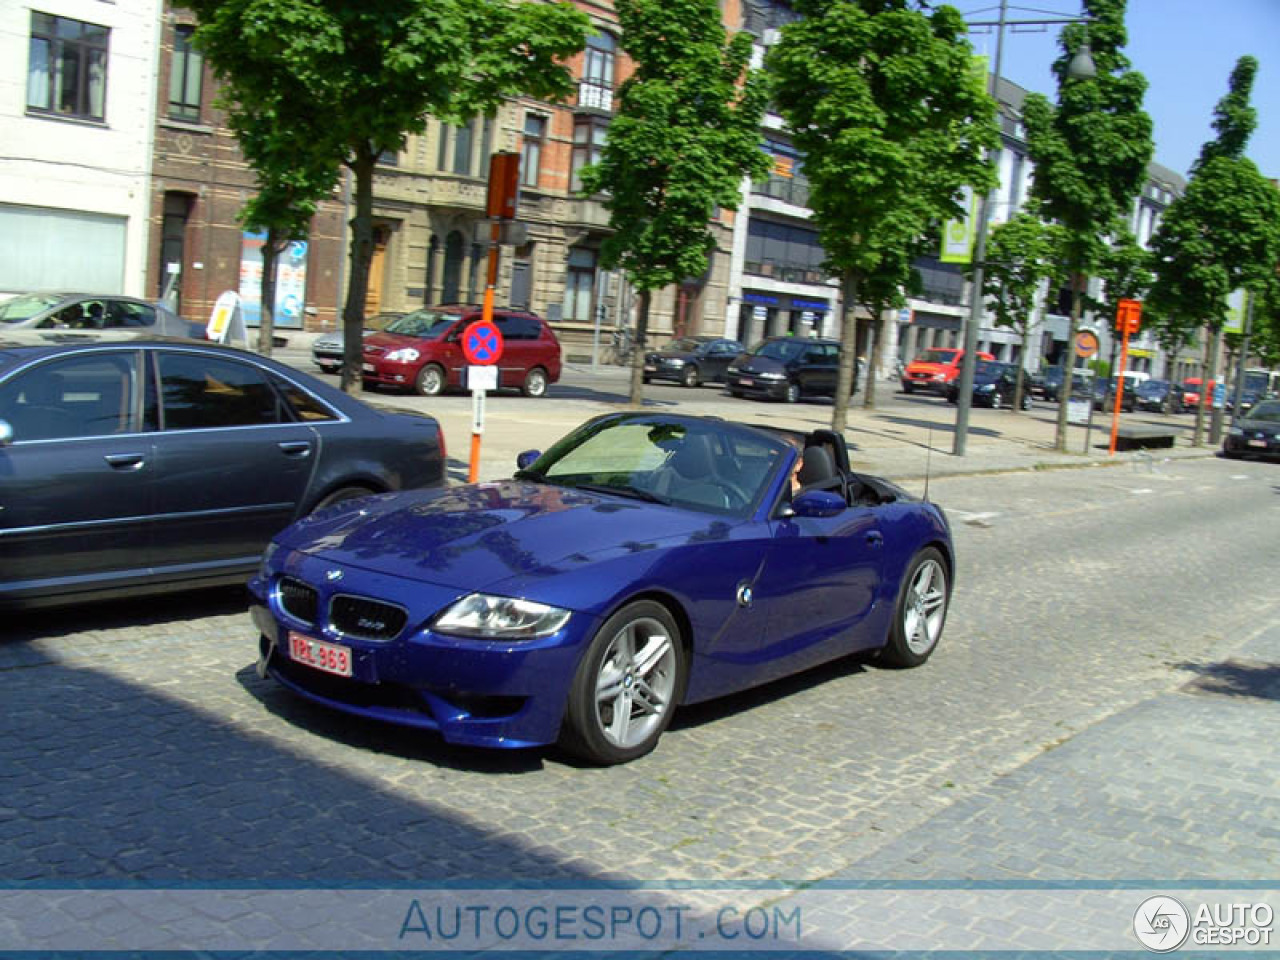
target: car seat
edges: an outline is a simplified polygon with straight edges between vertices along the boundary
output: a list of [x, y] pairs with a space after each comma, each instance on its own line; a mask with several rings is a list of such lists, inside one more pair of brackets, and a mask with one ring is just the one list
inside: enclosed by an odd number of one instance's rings
[[730, 502], [724, 487], [715, 481], [715, 462], [710, 439], [706, 434], [691, 434], [686, 436], [670, 460], [669, 465], [674, 474], [667, 493], [673, 499], [728, 510]]

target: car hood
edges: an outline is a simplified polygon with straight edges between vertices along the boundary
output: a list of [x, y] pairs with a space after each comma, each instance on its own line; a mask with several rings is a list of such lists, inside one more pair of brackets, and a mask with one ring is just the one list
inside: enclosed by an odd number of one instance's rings
[[415, 347], [419, 348], [426, 342], [434, 342], [434, 338], [421, 337], [384, 331], [378, 331], [364, 337], [363, 344], [365, 349], [380, 349], [388, 351], [404, 347]]
[[785, 364], [777, 359], [755, 355], [748, 355], [733, 362], [733, 368], [741, 372], [750, 374], [783, 373], [786, 369]]
[[441, 492], [418, 490], [385, 495], [338, 506], [299, 521], [276, 538], [281, 545], [334, 563], [401, 578], [469, 590], [491, 589], [511, 578], [547, 577], [587, 568], [606, 560], [688, 540], [726, 518], [546, 484], [504, 481], [455, 487]]

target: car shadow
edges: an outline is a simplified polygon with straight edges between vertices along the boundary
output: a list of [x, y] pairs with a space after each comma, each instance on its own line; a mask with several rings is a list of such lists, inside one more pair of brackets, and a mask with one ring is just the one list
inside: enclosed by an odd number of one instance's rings
[[1280, 664], [1229, 660], [1212, 663], [1199, 663], [1183, 662], [1175, 664], [1174, 668], [1195, 674], [1195, 678], [1182, 686], [1182, 691], [1187, 693], [1280, 701]]
[[0, 638], [0, 649], [9, 644], [15, 645], [43, 639], [52, 639], [85, 632], [87, 622], [104, 631], [126, 628], [145, 629], [149, 627], [243, 613], [247, 614], [250, 598], [244, 584], [184, 591], [179, 593], [151, 595], [144, 598], [127, 598], [21, 611], [7, 615], [7, 622]]

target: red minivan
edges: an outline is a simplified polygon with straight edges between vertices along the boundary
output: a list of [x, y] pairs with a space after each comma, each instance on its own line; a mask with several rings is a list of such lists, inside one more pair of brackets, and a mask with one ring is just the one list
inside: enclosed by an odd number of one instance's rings
[[[363, 381], [366, 388], [377, 385], [411, 389], [424, 396], [436, 396], [448, 388], [463, 388], [467, 363], [462, 350], [462, 331], [482, 317], [481, 307], [449, 305], [416, 310], [392, 321], [384, 329], [365, 338], [363, 345]], [[561, 373], [561, 347], [552, 329], [542, 318], [530, 312], [499, 309], [493, 312], [493, 321], [503, 336], [504, 348], [498, 363], [500, 387], [520, 389], [527, 397], [542, 397], [550, 384], [558, 380]]]
[[[919, 390], [946, 395], [948, 385], [958, 377], [964, 350], [955, 348], [934, 348], [923, 351], [907, 366], [901, 379], [902, 391], [909, 394]], [[978, 360], [994, 361], [995, 357], [988, 352], [978, 351], [976, 355]]]

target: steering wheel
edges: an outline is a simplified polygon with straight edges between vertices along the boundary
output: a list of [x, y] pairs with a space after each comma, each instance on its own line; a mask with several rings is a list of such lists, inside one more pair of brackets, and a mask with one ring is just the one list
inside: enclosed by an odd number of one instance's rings
[[723, 479], [716, 478], [708, 481], [725, 495], [726, 502], [725, 507], [731, 510], [739, 510], [746, 507], [750, 501], [749, 496], [733, 484]]

